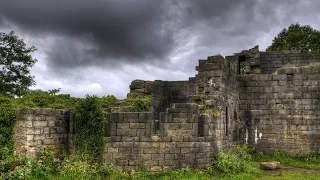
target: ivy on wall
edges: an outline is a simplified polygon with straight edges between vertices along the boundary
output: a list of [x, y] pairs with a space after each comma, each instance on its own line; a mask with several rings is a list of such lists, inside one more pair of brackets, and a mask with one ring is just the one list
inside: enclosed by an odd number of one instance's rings
[[101, 159], [101, 156], [103, 152], [104, 146], [104, 126], [106, 119], [105, 114], [101, 106], [101, 102], [99, 100], [96, 96], [91, 96], [87, 95], [86, 98], [82, 99], [78, 104], [75, 109], [74, 133], [74, 143], [76, 152], [81, 153], [85, 153], [91, 156], [92, 160], [97, 160]]
[[12, 155], [14, 150], [13, 133], [13, 129], [14, 121], [16, 117], [16, 112], [12, 105], [12, 101], [11, 98], [5, 97], [0, 97], [0, 160], [2, 160]]

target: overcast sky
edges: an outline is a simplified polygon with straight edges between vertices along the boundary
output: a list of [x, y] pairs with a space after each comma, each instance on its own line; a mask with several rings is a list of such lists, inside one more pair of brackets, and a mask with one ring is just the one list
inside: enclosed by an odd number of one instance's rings
[[32, 88], [47, 90], [61, 87], [61, 92], [82, 97], [86, 94], [95, 94], [100, 96], [112, 94], [123, 99], [129, 90], [129, 86], [132, 80], [136, 79], [155, 80], [185, 80], [196, 74], [195, 67], [199, 60], [219, 53], [225, 56], [258, 45], [262, 51], [271, 44], [273, 37], [290, 24], [298, 22], [302, 25], [310, 25], [316, 29], [320, 29], [320, 0], [314, 0], [0, 0], [0, 32], [6, 32], [15, 31], [18, 36], [24, 39], [28, 46], [34, 45], [38, 50], [32, 55], [39, 60], [32, 69], [37, 85]]

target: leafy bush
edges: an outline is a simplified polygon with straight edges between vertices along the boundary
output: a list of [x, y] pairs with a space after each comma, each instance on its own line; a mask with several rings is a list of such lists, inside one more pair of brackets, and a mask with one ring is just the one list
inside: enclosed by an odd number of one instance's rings
[[100, 98], [99, 99], [102, 105], [107, 105], [105, 106], [110, 107], [115, 106], [116, 102], [120, 101], [114, 96], [112, 95], [106, 95], [108, 96], [104, 96]]
[[105, 114], [101, 106], [99, 99], [95, 96], [91, 96], [87, 95], [85, 99], [82, 99], [78, 105], [75, 110], [75, 118], [74, 127], [75, 133], [74, 137], [75, 143], [75, 147], [76, 151], [92, 155], [92, 158], [97, 160], [101, 158], [104, 146], [104, 124], [106, 120]]
[[60, 91], [56, 89], [47, 91], [38, 90], [34, 90], [29, 92], [23, 96], [24, 97], [14, 99], [15, 108], [16, 107], [20, 108], [24, 107], [28, 107], [33, 108], [33, 107], [50, 108], [60, 109], [62, 108], [73, 107], [79, 102], [79, 98], [76, 98], [72, 97], [68, 94], [62, 94], [56, 95], [56, 93]]
[[0, 160], [2, 160], [13, 154], [14, 144], [12, 134], [13, 136], [13, 128], [14, 122], [16, 115], [16, 113], [12, 106], [12, 98], [4, 97], [0, 97]]
[[213, 159], [212, 165], [208, 167], [207, 171], [210, 174], [222, 173], [223, 174], [232, 174], [244, 172], [251, 172], [253, 171], [258, 172], [257, 167], [256, 169], [252, 163], [252, 159], [250, 153], [250, 149], [246, 146], [235, 146], [231, 151], [223, 152], [218, 155], [214, 161]]
[[131, 107], [131, 110], [134, 112], [151, 112], [151, 97], [149, 96], [145, 96], [147, 97], [139, 98], [131, 98], [127, 99], [128, 103]]

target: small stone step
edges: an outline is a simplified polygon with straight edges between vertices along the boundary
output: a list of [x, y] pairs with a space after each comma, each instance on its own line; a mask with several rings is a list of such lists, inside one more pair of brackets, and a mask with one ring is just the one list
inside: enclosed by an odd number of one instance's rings
[[275, 170], [280, 168], [280, 162], [273, 161], [275, 162], [261, 162], [260, 165], [260, 169], [267, 170]]

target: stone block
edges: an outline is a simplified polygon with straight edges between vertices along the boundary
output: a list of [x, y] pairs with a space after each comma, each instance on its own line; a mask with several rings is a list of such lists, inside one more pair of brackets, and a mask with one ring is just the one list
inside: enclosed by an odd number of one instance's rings
[[170, 153], [170, 149], [168, 148], [158, 148], [157, 151], [158, 149], [157, 153], [160, 154], [166, 154]]
[[107, 148], [107, 152], [110, 153], [118, 153], [119, 152], [119, 148]]
[[170, 148], [170, 153], [173, 154], [180, 153], [180, 151], [181, 153], [180, 148]]
[[139, 148], [132, 148], [132, 153], [136, 154], [140, 154], [143, 153], [143, 149]]
[[158, 166], [159, 164], [160, 163], [156, 160], [144, 160], [143, 163], [143, 165], [148, 166]]
[[117, 165], [122, 166], [128, 166], [128, 160], [118, 160], [117, 163]]
[[183, 130], [192, 130], [193, 128], [192, 123], [183, 123], [180, 125], [180, 129]]
[[55, 145], [56, 143], [56, 139], [45, 139], [41, 140], [43, 145]]
[[164, 154], [152, 154], [152, 160], [158, 161], [156, 160], [160, 161], [158, 160], [164, 160]]
[[152, 113], [144, 112], [140, 112], [138, 116], [139, 120], [139, 122], [145, 122], [153, 120], [152, 119]]
[[308, 92], [319, 92], [320, 88], [320, 86], [308, 86]]
[[47, 120], [48, 124], [49, 127], [53, 127], [56, 126], [56, 120]]
[[47, 138], [43, 135], [33, 135], [33, 140], [43, 140]]
[[260, 164], [260, 168], [264, 170], [275, 170], [280, 168], [280, 162], [261, 162]]
[[128, 156], [131, 152], [132, 154], [132, 148], [118, 148], [118, 152], [122, 154], [128, 154]]
[[144, 148], [142, 149], [152, 148], [152, 142], [134, 142], [134, 147], [137, 148]]
[[128, 137], [124, 136], [123, 138], [122, 136], [122, 141], [125, 142], [136, 142], [140, 140], [140, 138], [138, 137]]
[[145, 127], [145, 123], [129, 123], [129, 127], [132, 129], [144, 129]]
[[48, 121], [43, 121], [43, 120], [44, 119], [46, 118], [40, 118], [43, 119], [40, 121], [33, 121], [33, 126], [36, 127], [44, 127], [48, 126]]
[[168, 126], [168, 130], [176, 130], [180, 129], [180, 124], [182, 123], [169, 123]]
[[117, 136], [128, 136], [132, 137], [133, 136], [137, 136], [137, 130], [135, 129], [118, 129], [117, 132]]
[[151, 160], [152, 157], [151, 154], [137, 154], [137, 159], [145, 161], [146, 160]]
[[132, 142], [114, 142], [113, 145], [113, 147], [118, 148], [132, 148], [134, 143]]
[[31, 120], [17, 120], [15, 123], [15, 127], [33, 127], [32, 122]]
[[152, 140], [150, 136], [140, 136], [140, 142], [151, 142]]
[[143, 149], [143, 153], [146, 154], [157, 154], [158, 152], [159, 151], [155, 148], [151, 148], [147, 149]]
[[117, 142], [121, 141], [122, 137], [120, 136], [112, 136], [111, 138], [111, 142]]
[[117, 128], [120, 129], [129, 129], [129, 123], [117, 123]]

